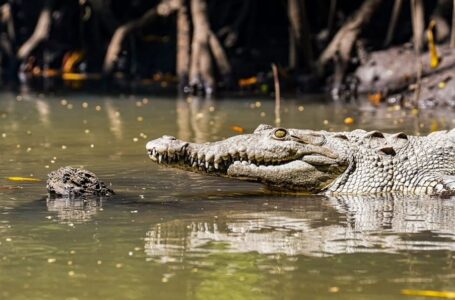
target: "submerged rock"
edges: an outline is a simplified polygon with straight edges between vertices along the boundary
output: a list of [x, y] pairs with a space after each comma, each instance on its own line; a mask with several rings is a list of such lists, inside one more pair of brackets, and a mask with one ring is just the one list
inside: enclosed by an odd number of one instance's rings
[[47, 187], [48, 192], [51, 196], [72, 198], [74, 197], [97, 196], [109, 196], [115, 193], [103, 183], [95, 174], [87, 170], [67, 166], [59, 168], [59, 169], [48, 174]]

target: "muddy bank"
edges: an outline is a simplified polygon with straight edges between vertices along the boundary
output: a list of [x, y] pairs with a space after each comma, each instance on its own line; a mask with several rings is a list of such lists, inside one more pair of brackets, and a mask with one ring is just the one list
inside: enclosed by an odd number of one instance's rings
[[[422, 108], [449, 107], [455, 108], [455, 69], [452, 68], [438, 73], [434, 73], [422, 79], [419, 95], [418, 106]], [[410, 103], [414, 99], [416, 86], [412, 84], [412, 88], [402, 93], [404, 103]]]
[[406, 45], [385, 50], [373, 52], [369, 54], [365, 63], [358, 67], [354, 74], [358, 81], [357, 92], [362, 94], [380, 94], [385, 97], [392, 96], [395, 100], [397, 95], [401, 96], [403, 101], [408, 103], [414, 99], [419, 66], [419, 61], [421, 62], [422, 68], [421, 88], [419, 98], [418, 105], [422, 107], [431, 107], [448, 105], [453, 107], [455, 102], [455, 49], [451, 49], [447, 44], [437, 47], [441, 62], [436, 68], [432, 68], [429, 52], [422, 53], [417, 60], [413, 47]]

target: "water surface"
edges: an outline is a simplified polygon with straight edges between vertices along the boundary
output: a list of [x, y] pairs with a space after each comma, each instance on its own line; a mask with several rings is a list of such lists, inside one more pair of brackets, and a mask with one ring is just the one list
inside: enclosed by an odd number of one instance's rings
[[[260, 185], [159, 168], [146, 157], [145, 142], [166, 133], [190, 141], [203, 142], [221, 139], [236, 134], [240, 127], [250, 132], [260, 123], [273, 123], [273, 102], [262, 99], [224, 99], [220, 100], [146, 97], [125, 95], [107, 96], [81, 94], [67, 95], [15, 95], [0, 94], [0, 148], [2, 167], [0, 171], [0, 298], [9, 299], [329, 299], [406, 299], [399, 292], [404, 289], [455, 290], [455, 198], [421, 197], [328, 197], [270, 193]], [[395, 108], [375, 110], [363, 105], [344, 106], [323, 104], [319, 96], [302, 99], [283, 99], [282, 125], [288, 127], [332, 130], [373, 129], [421, 134], [435, 130], [452, 128], [454, 124], [452, 112], [417, 114]], [[118, 194], [110, 199], [83, 201], [46, 200], [45, 186], [46, 173], [65, 165], [82, 166], [93, 171], [113, 187]], [[16, 183], [5, 179], [11, 176], [34, 177], [43, 181], [36, 183]], [[345, 117], [354, 117], [354, 125], [344, 125]]]

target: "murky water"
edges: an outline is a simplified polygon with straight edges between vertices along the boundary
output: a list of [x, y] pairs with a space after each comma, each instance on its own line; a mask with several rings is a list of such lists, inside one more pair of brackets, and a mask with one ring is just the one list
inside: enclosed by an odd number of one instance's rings
[[[138, 96], [61, 95], [57, 96], [0, 94], [0, 151], [2, 166], [0, 170], [0, 299], [334, 299], [403, 299], [401, 289], [455, 290], [455, 198], [417, 197], [333, 197], [272, 194], [259, 185], [162, 169], [150, 162], [146, 155], [144, 145], [150, 139], [166, 134], [197, 142], [214, 140], [233, 135], [235, 126], [251, 131], [260, 123], [273, 123], [273, 102], [258, 99], [240, 100], [168, 99]], [[426, 133], [432, 130], [452, 128], [454, 124], [452, 112], [436, 115], [424, 114], [417, 119], [412, 113], [394, 109], [375, 111], [365, 108], [307, 103], [308, 99], [284, 99], [282, 118], [285, 127], [333, 130], [348, 130], [357, 128]], [[65, 165], [84, 166], [112, 185], [117, 193], [113, 198], [84, 202], [46, 201], [45, 182], [47, 172]], [[34, 177], [44, 181], [36, 183], [10, 182], [6, 178], [11, 176]], [[356, 123], [350, 126], [343, 124], [344, 117], [353, 117]]]

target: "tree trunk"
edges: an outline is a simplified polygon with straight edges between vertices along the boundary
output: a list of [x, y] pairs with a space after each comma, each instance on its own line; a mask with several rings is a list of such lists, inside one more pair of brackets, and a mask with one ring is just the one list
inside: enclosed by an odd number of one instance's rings
[[333, 60], [339, 55], [342, 61], [346, 62], [349, 60], [353, 46], [364, 26], [368, 24], [376, 10], [382, 2], [382, 0], [366, 0], [350, 20], [347, 21], [340, 29], [321, 55], [319, 59], [319, 65], [324, 66], [328, 61]]
[[420, 53], [423, 49], [424, 37], [425, 23], [424, 18], [424, 11], [423, 0], [411, 0], [411, 14], [412, 18], [413, 36], [414, 46], [416, 53]]
[[331, 60], [334, 64], [334, 80], [332, 88], [332, 95], [334, 99], [339, 99], [340, 93], [353, 48], [362, 30], [370, 21], [374, 13], [382, 2], [382, 0], [366, 0], [350, 19], [341, 27], [332, 40], [321, 55], [318, 62], [319, 71], [322, 73], [324, 66]]
[[207, 5], [205, 0], [191, 0], [191, 11], [193, 23], [193, 36], [191, 50], [191, 57], [189, 77], [189, 82], [192, 87], [198, 89], [203, 89], [206, 94], [211, 94], [215, 87], [215, 81], [211, 54], [213, 54], [214, 59], [222, 75], [228, 75], [231, 70], [231, 66], [221, 45], [218, 39], [212, 31], [211, 31], [207, 15]]
[[181, 87], [187, 85], [188, 78], [189, 74], [190, 48], [190, 24], [187, 4], [183, 3], [178, 10], [177, 15], [177, 52], [176, 73], [178, 77]]
[[12, 59], [14, 55], [14, 45], [15, 37], [14, 22], [12, 17], [11, 6], [9, 3], [4, 3], [0, 8], [0, 22], [6, 25], [6, 33], [0, 37], [0, 47], [3, 51], [8, 57], [8, 59]]
[[310, 37], [309, 25], [307, 21], [306, 7], [304, 0], [289, 0], [288, 7], [288, 15], [290, 23], [289, 34], [289, 67], [292, 69], [297, 69], [303, 66], [303, 67], [310, 68], [312, 64], [313, 58], [312, 47]]

